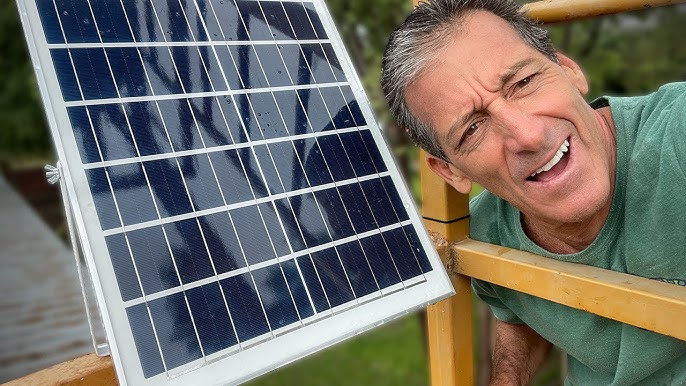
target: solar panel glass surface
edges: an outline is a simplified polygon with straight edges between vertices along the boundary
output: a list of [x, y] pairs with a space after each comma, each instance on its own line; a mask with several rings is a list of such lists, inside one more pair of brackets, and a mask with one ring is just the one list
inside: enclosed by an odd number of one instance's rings
[[235, 383], [254, 376], [451, 293], [451, 289], [376, 126], [363, 93], [322, 1], [174, 0], [106, 1], [72, 0], [19, 0], [26, 32], [56, 144], [75, 211], [81, 242], [88, 256], [120, 382], [155, 384], [197, 382]]

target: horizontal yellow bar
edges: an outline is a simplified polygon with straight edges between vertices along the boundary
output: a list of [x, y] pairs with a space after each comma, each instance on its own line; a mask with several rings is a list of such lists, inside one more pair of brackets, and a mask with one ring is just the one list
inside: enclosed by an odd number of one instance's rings
[[546, 0], [525, 4], [523, 7], [528, 16], [544, 23], [550, 23], [568, 21], [583, 18], [636, 10], [660, 6], [669, 5], [686, 2], [686, 0]]
[[83, 356], [22, 377], [4, 384], [1, 386], [23, 386], [32, 385], [55, 386], [96, 385], [105, 386], [110, 385], [117, 386], [117, 381], [111, 357], [98, 357], [94, 352]]
[[471, 240], [466, 240], [453, 245], [454, 272], [472, 277], [616, 320], [686, 341], [686, 289], [678, 286], [627, 274], [584, 265], [564, 262], [504, 247]]

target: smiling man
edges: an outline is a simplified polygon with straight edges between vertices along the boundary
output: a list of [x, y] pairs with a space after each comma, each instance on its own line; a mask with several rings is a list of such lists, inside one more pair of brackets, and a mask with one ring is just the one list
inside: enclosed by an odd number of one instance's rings
[[[382, 85], [393, 114], [417, 144], [427, 150], [429, 167], [458, 191], [468, 194], [474, 181], [488, 189], [471, 202], [471, 238], [528, 251], [561, 260], [591, 265], [674, 283], [683, 283], [686, 278], [686, 222], [681, 214], [686, 204], [686, 84], [668, 84], [648, 96], [627, 98], [605, 97], [588, 104], [584, 98], [589, 86], [578, 64], [553, 49], [546, 32], [521, 14], [518, 5], [504, 0], [434, 0], [420, 4], [402, 25], [392, 34], [384, 57]], [[686, 343], [484, 282], [474, 281], [474, 289], [491, 307], [497, 319], [492, 385], [526, 385], [553, 343], [563, 349], [569, 356], [568, 385], [686, 385]]]

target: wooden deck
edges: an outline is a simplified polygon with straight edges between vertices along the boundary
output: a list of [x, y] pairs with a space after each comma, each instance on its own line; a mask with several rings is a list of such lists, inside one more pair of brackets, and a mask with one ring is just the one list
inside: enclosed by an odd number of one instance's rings
[[73, 254], [0, 174], [0, 295], [0, 374], [0, 384], [5, 382], [88, 353], [93, 351], [89, 329], [85, 313], [77, 271]]

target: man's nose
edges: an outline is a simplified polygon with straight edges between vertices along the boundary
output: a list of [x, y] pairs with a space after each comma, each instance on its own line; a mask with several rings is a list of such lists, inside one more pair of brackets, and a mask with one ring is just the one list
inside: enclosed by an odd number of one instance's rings
[[536, 116], [527, 112], [519, 106], [512, 106], [505, 102], [495, 106], [491, 113], [501, 124], [506, 148], [513, 153], [517, 153], [529, 151], [539, 151], [545, 140], [545, 130], [543, 122]]

